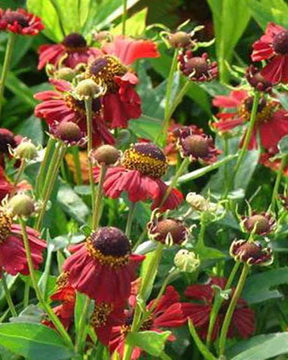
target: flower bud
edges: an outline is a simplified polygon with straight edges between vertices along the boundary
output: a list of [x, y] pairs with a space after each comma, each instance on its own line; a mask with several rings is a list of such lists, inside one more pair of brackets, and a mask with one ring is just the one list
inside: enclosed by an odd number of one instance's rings
[[180, 249], [177, 253], [174, 258], [174, 263], [175, 265], [180, 271], [185, 272], [191, 273], [195, 271], [199, 266], [200, 265], [200, 261], [196, 256], [194, 252], [191, 252], [185, 249]]
[[57, 125], [57, 126], [54, 131], [54, 135], [64, 142], [72, 143], [79, 142], [83, 137], [81, 130], [77, 124], [73, 122], [62, 122]]
[[76, 75], [74, 70], [70, 68], [66, 67], [64, 67], [57, 70], [55, 71], [53, 75], [54, 75], [54, 78], [63, 80], [67, 81], [72, 82], [75, 76]]
[[209, 209], [209, 201], [208, 201], [201, 195], [194, 193], [196, 192], [190, 192], [192, 193], [188, 193], [186, 197], [186, 201], [194, 210], [202, 212], [210, 210]]
[[28, 217], [32, 215], [35, 211], [35, 204], [32, 198], [26, 194], [20, 193], [12, 197], [9, 201], [7, 205], [8, 210], [11, 211], [11, 212], [13, 216], [24, 217]]
[[96, 161], [100, 166], [104, 165], [108, 166], [113, 165], [117, 162], [120, 156], [120, 152], [114, 147], [110, 145], [102, 145], [92, 152], [91, 156], [92, 160]]
[[236, 240], [232, 242], [230, 249], [230, 255], [237, 261], [244, 262], [250, 265], [259, 265], [263, 266], [270, 265], [273, 261], [273, 256], [271, 248], [267, 247], [268, 248], [263, 248], [259, 242], [253, 242], [246, 240]]
[[102, 95], [103, 95], [103, 88], [95, 83], [92, 79], [86, 79], [79, 82], [75, 89], [75, 92], [77, 96], [80, 100], [87, 100], [96, 98]]
[[35, 145], [29, 140], [23, 140], [13, 151], [14, 156], [23, 160], [27, 160], [27, 161], [35, 159], [37, 156], [37, 149]]
[[171, 47], [176, 48], [186, 47], [191, 44], [191, 35], [183, 31], [177, 31], [179, 32], [169, 34], [168, 37], [168, 41]]
[[249, 83], [251, 86], [259, 91], [264, 92], [271, 92], [273, 84], [264, 77], [261, 73], [255, 66], [251, 65], [246, 69], [246, 78]]

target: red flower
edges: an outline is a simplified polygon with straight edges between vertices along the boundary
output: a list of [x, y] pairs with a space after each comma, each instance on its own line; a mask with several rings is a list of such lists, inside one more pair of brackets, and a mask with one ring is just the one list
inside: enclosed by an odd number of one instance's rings
[[[23, 244], [21, 228], [19, 224], [13, 224], [11, 215], [0, 208], [0, 265], [1, 269], [12, 275], [20, 273], [24, 275], [28, 275], [29, 271], [27, 262], [25, 249]], [[39, 239], [39, 233], [35, 230], [29, 227], [26, 227], [30, 246], [33, 264], [33, 265], [36, 270], [43, 261], [42, 254], [43, 250], [46, 248], [46, 244], [43, 240]]]
[[[168, 187], [161, 179], [167, 169], [167, 163], [166, 158], [162, 151], [155, 145], [151, 143], [139, 143], [131, 145], [130, 149], [126, 150], [121, 161], [121, 166], [112, 167], [107, 170], [104, 183], [104, 191], [107, 196], [115, 199], [119, 197], [122, 192], [127, 192], [129, 200], [133, 202], [152, 200], [152, 209], [159, 207], [166, 192]], [[173, 189], [165, 202], [161, 206], [161, 210], [173, 209], [179, 206], [183, 200], [183, 195], [177, 189]], [[96, 181], [98, 181], [99, 173], [99, 169], [95, 167], [94, 172]]]
[[[275, 171], [277, 171], [280, 169], [281, 163], [281, 159], [272, 159], [275, 157], [275, 153], [262, 153], [260, 157], [259, 162], [266, 167], [267, 167]], [[286, 166], [283, 170], [283, 175], [288, 176], [288, 166]]]
[[[164, 328], [175, 328], [183, 326], [186, 322], [186, 318], [182, 310], [182, 305], [180, 302], [180, 297], [176, 290], [172, 286], [168, 286], [164, 295], [159, 300], [156, 306], [154, 306], [154, 299], [148, 304], [146, 309], [149, 313], [149, 315], [143, 323], [139, 331], [153, 331], [161, 333]], [[125, 342], [125, 339], [129, 332], [133, 321], [133, 309], [131, 309], [126, 311], [126, 318], [123, 325], [112, 328], [110, 341], [109, 344], [109, 349], [111, 353], [117, 351], [122, 359]], [[131, 359], [136, 360], [141, 356], [142, 349], [135, 347]], [[167, 338], [171, 341], [175, 340], [174, 335]]]
[[84, 293], [99, 303], [122, 303], [129, 298], [131, 286], [131, 282], [134, 278], [136, 269], [139, 264], [146, 257], [136, 255], [130, 253], [130, 245], [128, 239], [122, 231], [113, 227], [104, 227], [92, 233], [85, 243], [79, 245], [77, 251], [65, 261], [63, 267], [64, 271], [69, 272], [69, 283], [77, 290]]
[[44, 25], [42, 24], [41, 19], [23, 9], [17, 9], [16, 11], [9, 9], [3, 10], [5, 9], [0, 9], [0, 30], [6, 30], [15, 33], [23, 35], [37, 35], [40, 31], [44, 29]]
[[[74, 315], [74, 310], [76, 298], [76, 292], [74, 288], [70, 285], [68, 280], [69, 274], [64, 272], [57, 278], [56, 287], [56, 291], [51, 295], [50, 299], [54, 301], [61, 301], [60, 305], [53, 308], [54, 313], [56, 314], [67, 331], [73, 323]], [[55, 329], [54, 324], [47, 318], [41, 322], [45, 325]]]
[[[257, 148], [257, 134], [259, 131], [262, 146], [270, 151], [277, 151], [277, 144], [281, 138], [288, 133], [288, 114], [286, 110], [282, 109], [277, 101], [267, 100], [263, 97], [259, 101], [257, 112], [257, 117], [254, 129], [253, 130], [251, 140], [249, 145], [249, 149]], [[234, 90], [227, 96], [220, 95], [215, 97], [213, 101], [213, 105], [219, 107], [227, 108], [230, 111], [217, 114], [217, 118], [221, 119], [217, 122], [213, 123], [213, 127], [222, 132], [226, 132], [249, 121], [253, 104], [253, 97], [250, 97], [247, 91], [243, 90]], [[246, 130], [244, 136], [242, 139], [241, 144], [246, 135]]]
[[66, 67], [75, 68], [77, 64], [82, 63], [86, 64], [90, 56], [98, 56], [102, 53], [99, 49], [88, 46], [86, 41], [84, 37], [80, 34], [76, 33], [71, 33], [65, 37], [61, 44], [49, 44], [41, 45], [38, 50], [39, 57], [38, 70], [42, 69], [45, 65], [49, 63], [57, 67], [60, 63]]
[[272, 83], [280, 83], [278, 82], [287, 83], [288, 81], [288, 30], [280, 26], [273, 23], [269, 23], [263, 36], [253, 44], [253, 52], [251, 56], [253, 61], [258, 61], [267, 60], [268, 62], [266, 66], [261, 70], [261, 74], [269, 81]]
[[[53, 125], [56, 120], [58, 123], [71, 121], [77, 123], [81, 130], [87, 134], [85, 106], [84, 101], [76, 100], [71, 94], [72, 86], [69, 82], [62, 80], [54, 80], [49, 81], [55, 86], [55, 90], [50, 90], [38, 93], [34, 97], [38, 100], [44, 101], [35, 107], [35, 116], [42, 118], [44, 118], [49, 125]], [[92, 104], [93, 114], [94, 112], [93, 121], [93, 139], [94, 145], [99, 145], [103, 141], [109, 144], [114, 144], [114, 139], [108, 130], [100, 115], [101, 105], [99, 99], [95, 99]]]
[[135, 40], [121, 36], [117, 36], [112, 42], [107, 44], [102, 48], [104, 55], [98, 57], [90, 62], [87, 69], [86, 76], [98, 82], [104, 82], [107, 87], [107, 91], [103, 98], [104, 112], [104, 119], [111, 123], [111, 128], [119, 127], [126, 128], [128, 120], [140, 118], [141, 112], [141, 100], [134, 88], [138, 81], [137, 76], [125, 66], [131, 64], [138, 59], [143, 58], [154, 58], [159, 56], [156, 46], [151, 40]]
[[[194, 325], [198, 330], [199, 334], [203, 340], [206, 340], [209, 324], [211, 312], [216, 293], [215, 289], [213, 289], [213, 285], [218, 285], [221, 289], [225, 289], [227, 279], [223, 278], [212, 277], [206, 285], [198, 284], [190, 286], [185, 290], [185, 295], [189, 298], [197, 302], [183, 304], [183, 310], [188, 317], [192, 319]], [[234, 337], [238, 334], [241, 338], [248, 338], [254, 333], [255, 327], [255, 319], [253, 310], [249, 308], [245, 300], [240, 298], [237, 303], [228, 332], [228, 337], [230, 338]], [[213, 334], [213, 340], [216, 339], [222, 326], [225, 315], [229, 305], [230, 300], [224, 300], [222, 304], [214, 325]], [[232, 292], [231, 297], [236, 289], [232, 288]]]
[[10, 195], [15, 193], [18, 191], [30, 190], [32, 188], [31, 187], [26, 181], [22, 181], [15, 186], [16, 185], [12, 184], [6, 177], [3, 169], [0, 165], [0, 202], [8, 195]]

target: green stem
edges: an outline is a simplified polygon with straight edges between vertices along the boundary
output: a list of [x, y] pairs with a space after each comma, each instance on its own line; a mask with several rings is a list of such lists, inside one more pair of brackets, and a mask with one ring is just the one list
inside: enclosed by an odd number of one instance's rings
[[103, 195], [103, 186], [105, 179], [106, 172], [107, 170], [107, 166], [103, 165], [102, 165], [100, 169], [99, 181], [98, 186], [97, 193], [94, 205], [94, 209], [92, 217], [92, 227], [95, 231], [98, 228], [101, 217], [102, 208], [101, 206]]
[[173, 178], [170, 184], [167, 189], [165, 194], [161, 202], [160, 203], [159, 208], [161, 208], [167, 199], [175, 185], [177, 184], [178, 179], [182, 174], [187, 167], [190, 161], [188, 157], [184, 159], [181, 164]]
[[56, 142], [57, 141], [50, 137], [47, 144], [45, 151], [44, 157], [42, 161], [40, 166], [38, 175], [36, 179], [36, 184], [35, 189], [36, 187], [36, 193], [38, 197], [42, 192], [41, 189], [44, 185], [43, 183], [45, 182], [44, 180], [47, 169], [48, 161], [50, 157], [52, 151]]
[[2, 273], [2, 283], [6, 299], [8, 306], [13, 317], [17, 317], [18, 316], [13, 303], [9, 289], [7, 283], [6, 279], [6, 275], [3, 270]]
[[242, 148], [239, 155], [235, 166], [233, 170], [233, 173], [228, 184], [227, 189], [225, 193], [225, 198], [226, 198], [233, 185], [234, 180], [240, 167], [245, 156], [248, 150], [248, 148], [252, 135], [255, 125], [257, 118], [257, 114], [258, 106], [260, 98], [260, 94], [257, 90], [254, 95], [254, 97], [252, 109], [250, 118], [249, 125], [244, 141]]
[[191, 318], [188, 321], [189, 330], [192, 337], [198, 349], [206, 360], [217, 360], [214, 356], [205, 345], [200, 338], [195, 328]]
[[181, 102], [184, 96], [187, 92], [191, 84], [191, 82], [190, 81], [186, 81], [184, 85], [180, 91], [177, 95], [174, 102], [172, 104], [168, 114], [167, 117], [170, 119], [172, 116], [177, 107]]
[[73, 146], [71, 150], [74, 162], [75, 168], [76, 179], [76, 183], [77, 185], [81, 185], [83, 181], [82, 180], [82, 175], [80, 159], [79, 154], [79, 149], [77, 146]]
[[125, 35], [126, 33], [126, 27], [127, 11], [127, 0], [122, 0], [123, 4], [123, 8], [122, 21], [122, 35]]
[[284, 169], [286, 168], [288, 160], [288, 155], [284, 155], [282, 159], [281, 160], [280, 166], [277, 172], [277, 174], [273, 190], [271, 202], [271, 210], [274, 211], [275, 211], [275, 207], [276, 201], [278, 197], [278, 192], [280, 184]]
[[23, 309], [24, 309], [29, 305], [30, 289], [30, 282], [28, 279], [25, 281], [24, 296], [23, 305]]
[[[224, 299], [221, 297], [217, 298], [215, 298], [211, 313], [210, 319], [207, 336], [207, 344], [208, 348], [211, 346], [212, 338], [213, 331], [215, 323], [216, 320], [222, 304]], [[224, 290], [226, 290], [230, 289], [236, 274], [239, 268], [240, 264], [240, 262], [235, 262], [234, 266], [230, 274], [228, 279]]]
[[21, 178], [22, 174], [23, 175], [26, 165], [26, 160], [22, 159], [21, 162], [16, 178], [14, 183], [15, 187], [19, 182]]
[[0, 80], [0, 117], [1, 115], [3, 103], [3, 97], [6, 79], [8, 74], [12, 56], [16, 35], [15, 33], [10, 32], [6, 49], [4, 61]]
[[69, 336], [58, 317], [56, 315], [48, 304], [44, 300], [42, 296], [41, 292], [38, 286], [33, 266], [33, 262], [31, 252], [28, 236], [26, 230], [26, 223], [21, 217], [19, 220], [20, 222], [22, 233], [25, 250], [26, 254], [30, 277], [32, 284], [36, 294], [38, 300], [59, 333], [63, 338], [66, 344], [71, 348], [73, 348], [72, 342]]
[[[151, 281], [151, 279], [155, 279], [159, 263], [162, 255], [163, 249], [163, 244], [159, 243], [153, 254], [153, 258], [150, 263], [146, 273], [142, 280], [138, 296], [141, 299], [145, 298], [145, 292], [148, 286]], [[131, 327], [131, 332], [138, 331], [141, 326], [141, 322], [142, 310], [138, 303], [137, 303]], [[133, 352], [134, 346], [126, 343], [124, 350], [123, 360], [130, 360]]]
[[87, 132], [88, 140], [87, 144], [88, 160], [89, 180], [91, 189], [92, 209], [92, 215], [95, 211], [95, 185], [93, 173], [93, 167], [92, 162], [90, 158], [90, 156], [92, 148], [92, 122], [93, 118], [92, 105], [92, 101], [92, 99], [85, 100], [86, 122], [87, 120]]
[[45, 192], [43, 196], [42, 206], [36, 222], [35, 229], [39, 231], [41, 228], [45, 213], [46, 213], [46, 209], [47, 205], [52, 193], [58, 174], [59, 168], [63, 159], [64, 159], [65, 154], [67, 146], [63, 143], [58, 142], [58, 146], [55, 150], [53, 157], [53, 159], [55, 154], [55, 161], [51, 162], [48, 172], [46, 182], [45, 180], [44, 190]]
[[240, 277], [240, 278], [230, 303], [224, 319], [221, 331], [219, 342], [219, 352], [220, 356], [224, 355], [225, 349], [226, 339], [228, 331], [237, 302], [242, 292], [247, 277], [249, 272], [249, 267], [245, 262]]
[[135, 209], [136, 203], [132, 202], [130, 204], [128, 216], [127, 220], [126, 225], [125, 233], [128, 238], [129, 239], [130, 239], [131, 231]]
[[75, 351], [78, 353], [82, 351], [83, 350], [83, 346], [85, 342], [85, 338], [86, 332], [85, 332], [87, 316], [89, 308], [90, 301], [89, 297], [86, 297], [82, 311], [81, 317], [79, 323], [79, 332], [76, 341], [75, 347]]
[[171, 112], [169, 111], [170, 107], [172, 90], [173, 86], [174, 75], [177, 68], [177, 63], [178, 51], [179, 50], [175, 49], [171, 64], [167, 82], [165, 100], [164, 121], [162, 130], [158, 137], [160, 138], [161, 137], [163, 142], [165, 143], [166, 139], [165, 138], [167, 134], [168, 126], [169, 128], [170, 114]]

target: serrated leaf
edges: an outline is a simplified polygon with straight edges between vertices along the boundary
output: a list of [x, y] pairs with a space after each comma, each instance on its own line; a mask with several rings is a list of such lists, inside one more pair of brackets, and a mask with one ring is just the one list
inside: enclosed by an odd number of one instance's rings
[[171, 332], [169, 331], [161, 332], [161, 333], [150, 331], [144, 331], [140, 332], [133, 332], [129, 333], [126, 339], [127, 343], [127, 344], [139, 347], [149, 354], [155, 356], [160, 356], [164, 349], [166, 341], [171, 334]]
[[60, 336], [53, 330], [43, 325], [38, 324], [12, 323], [6, 323], [4, 324], [0, 324], [0, 344], [9, 350], [30, 360], [60, 360], [71, 359], [73, 355], [73, 351], [65, 346]]

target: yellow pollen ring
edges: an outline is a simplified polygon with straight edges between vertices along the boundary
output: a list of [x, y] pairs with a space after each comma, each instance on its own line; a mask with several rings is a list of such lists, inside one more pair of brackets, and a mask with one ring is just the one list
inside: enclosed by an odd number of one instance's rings
[[68, 272], [64, 272], [59, 275], [56, 281], [57, 289], [59, 290], [67, 287], [68, 285], [69, 287], [69, 272], [67, 271]]
[[160, 178], [166, 173], [168, 166], [167, 162], [139, 152], [135, 148], [131, 148], [125, 151], [123, 159], [120, 163], [127, 169], [132, 170], [136, 170], [140, 171], [143, 175], [147, 175], [154, 178]]
[[11, 232], [12, 221], [12, 217], [6, 212], [2, 210], [0, 210], [0, 243], [3, 243]]
[[[256, 122], [257, 124], [269, 122], [273, 114], [277, 108], [277, 104], [275, 107], [275, 102], [267, 101], [266, 105], [264, 107], [261, 111], [257, 112], [256, 118]], [[240, 108], [239, 111], [239, 116], [245, 120], [245, 121], [249, 121], [251, 116], [251, 112], [246, 109], [245, 103], [243, 103]]]
[[129, 254], [122, 256], [117, 257], [109, 255], [103, 255], [99, 250], [95, 248], [90, 237], [86, 239], [86, 247], [89, 254], [92, 258], [98, 261], [101, 265], [105, 265], [114, 268], [120, 267], [126, 265], [129, 261]]
[[95, 328], [99, 328], [101, 326], [105, 326], [109, 315], [112, 311], [113, 309], [113, 305], [111, 304], [106, 303], [102, 303], [100, 304], [96, 304], [92, 315], [90, 320], [90, 324]]

